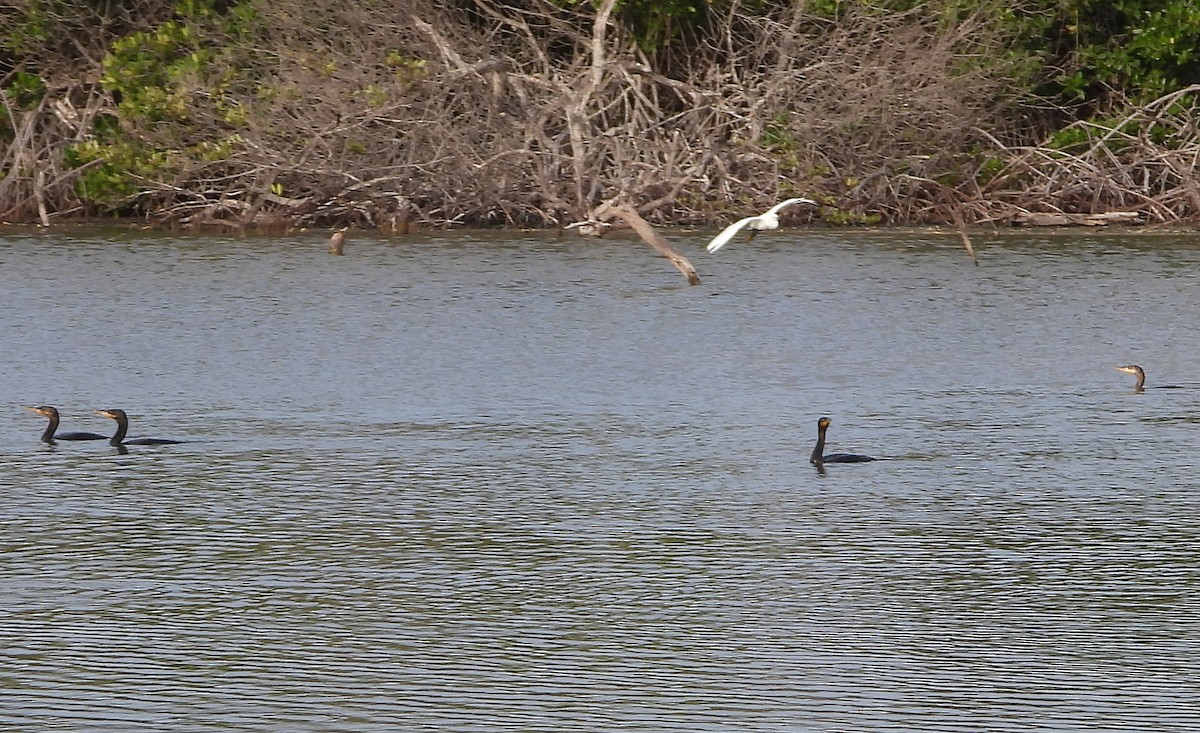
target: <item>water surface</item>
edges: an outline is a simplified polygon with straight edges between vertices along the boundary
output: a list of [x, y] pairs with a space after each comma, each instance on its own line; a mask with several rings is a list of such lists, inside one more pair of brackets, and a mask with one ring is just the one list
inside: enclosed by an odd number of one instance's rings
[[[977, 237], [981, 266], [973, 267], [954, 237], [924, 233], [783, 231], [705, 255], [705, 234], [675, 233], [704, 280], [689, 288], [667, 262], [637, 242], [467, 233], [392, 240], [352, 237], [342, 258], [326, 256], [322, 238], [228, 239], [103, 232], [0, 237], [2, 407], [0, 469], [0, 728], [69, 730], [490, 731], [1196, 730], [1200, 725], [1200, 513], [1196, 453], [1200, 423], [1200, 307], [1194, 282], [1200, 251], [1193, 238], [1119, 233]], [[66, 430], [110, 431], [94, 408], [121, 407], [132, 415], [132, 433], [190, 441], [120, 452], [102, 442], [39, 444], [43, 422], [19, 405], [57, 404]], [[831, 415], [830, 447], [889, 459], [816, 471], [807, 463], [818, 416]], [[1111, 368], [1131, 361], [1147, 368], [1149, 383], [1184, 386], [1132, 394], [1132, 378]]]

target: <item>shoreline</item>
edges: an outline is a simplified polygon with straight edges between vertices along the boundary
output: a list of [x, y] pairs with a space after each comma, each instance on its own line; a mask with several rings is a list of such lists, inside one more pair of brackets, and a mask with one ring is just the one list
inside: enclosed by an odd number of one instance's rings
[[[277, 228], [247, 227], [240, 231], [225, 227], [194, 227], [182, 229], [155, 226], [129, 220], [112, 222], [68, 220], [47, 226], [24, 222], [0, 222], [0, 233], [49, 234], [85, 231], [143, 232], [149, 235], [172, 235], [186, 237], [208, 237], [266, 239], [298, 234], [327, 237], [340, 227], [312, 227]], [[1004, 237], [1035, 233], [1052, 236], [1069, 236], [1088, 232], [1099, 235], [1125, 236], [1132, 234], [1151, 236], [1174, 236], [1200, 233], [1200, 225], [1189, 222], [1122, 223], [1091, 226], [1082, 225], [1050, 226], [1010, 225], [1003, 226], [968, 225], [963, 229], [973, 236], [986, 235]], [[552, 236], [564, 239], [595, 240], [623, 237], [636, 239], [638, 235], [632, 228], [615, 227], [604, 237], [593, 237], [574, 234], [561, 227], [467, 226], [422, 225], [404, 235], [375, 228], [349, 228], [349, 235], [396, 240], [418, 239], [425, 235], [485, 233], [491, 235], [509, 233]], [[788, 231], [878, 234], [904, 234], [960, 236], [960, 229], [952, 225], [914, 225], [906, 224], [884, 225], [823, 225], [818, 223], [785, 226], [778, 230], [781, 234]], [[663, 225], [654, 227], [668, 238], [720, 232], [721, 224], [706, 227], [687, 225]]]

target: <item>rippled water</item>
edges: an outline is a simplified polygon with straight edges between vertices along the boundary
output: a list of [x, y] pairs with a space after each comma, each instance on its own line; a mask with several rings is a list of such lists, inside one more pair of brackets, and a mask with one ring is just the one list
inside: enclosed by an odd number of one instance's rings
[[[0, 727], [15, 730], [523, 731], [1200, 730], [1200, 478], [1200, 344], [1196, 238], [1103, 233], [977, 237], [982, 265], [973, 268], [954, 238], [908, 232], [830, 234], [788, 230], [705, 255], [703, 234], [676, 234], [705, 281], [694, 289], [640, 243], [464, 234], [391, 241], [352, 237], [345, 258], [327, 257], [321, 237], [233, 240], [105, 233], [0, 236], [3, 411], [0, 423]], [[19, 405], [57, 404], [66, 430], [111, 430], [94, 408], [125, 408], [137, 434], [190, 441], [120, 453], [104, 443], [39, 444], [43, 421]], [[818, 416], [832, 415], [831, 447], [890, 459], [815, 472], [808, 462]], [[1135, 395], [1115, 364], [1143, 364], [1151, 384], [1180, 384]]]

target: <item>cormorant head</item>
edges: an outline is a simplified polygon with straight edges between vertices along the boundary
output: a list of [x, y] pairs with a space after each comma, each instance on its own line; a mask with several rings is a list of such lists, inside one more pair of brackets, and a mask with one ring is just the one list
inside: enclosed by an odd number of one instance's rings
[[1126, 365], [1124, 366], [1113, 367], [1118, 371], [1131, 374], [1138, 376], [1144, 376], [1144, 370], [1139, 365]]
[[821, 417], [818, 421], [818, 426], [819, 430], [824, 430], [828, 428], [832, 421], [829, 417]]
[[51, 418], [58, 416], [58, 412], [55, 407], [43, 405], [44, 406], [23, 406], [25, 409], [38, 414], [44, 417]]
[[112, 419], [120, 421], [120, 420], [127, 419], [126, 414], [123, 410], [117, 409], [105, 409], [101, 410], [95, 410], [96, 413]]

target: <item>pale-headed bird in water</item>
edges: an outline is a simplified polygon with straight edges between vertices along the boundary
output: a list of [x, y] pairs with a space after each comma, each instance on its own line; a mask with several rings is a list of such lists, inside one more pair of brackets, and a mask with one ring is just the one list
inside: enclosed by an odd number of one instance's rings
[[334, 255], [343, 255], [344, 245], [347, 231], [349, 227], [344, 227], [334, 232], [330, 239], [328, 253]]
[[[1138, 365], [1126, 365], [1113, 367], [1118, 371], [1130, 374], [1136, 376], [1136, 382], [1134, 387], [1134, 391], [1139, 393], [1144, 391], [1146, 379], [1146, 375], [1144, 369]], [[1180, 389], [1180, 385], [1155, 385], [1155, 388], [1164, 389]]]

